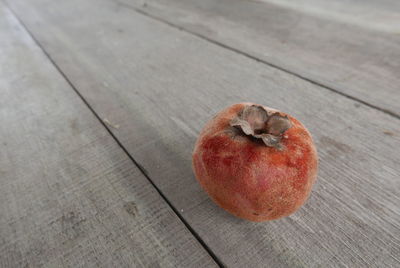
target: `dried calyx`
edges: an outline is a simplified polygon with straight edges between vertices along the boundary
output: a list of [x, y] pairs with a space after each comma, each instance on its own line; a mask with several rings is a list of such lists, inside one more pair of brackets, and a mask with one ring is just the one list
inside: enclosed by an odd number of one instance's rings
[[270, 114], [261, 106], [257, 105], [248, 105], [233, 119], [231, 120], [230, 125], [233, 127], [239, 128], [245, 134], [262, 140], [266, 146], [271, 147], [278, 149], [282, 149], [281, 141], [283, 136], [284, 132], [291, 127], [291, 122], [287, 116], [282, 116], [277, 112]]

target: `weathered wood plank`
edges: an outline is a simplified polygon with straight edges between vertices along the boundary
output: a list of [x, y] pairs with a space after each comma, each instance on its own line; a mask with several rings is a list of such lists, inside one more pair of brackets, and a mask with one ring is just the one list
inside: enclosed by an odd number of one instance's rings
[[139, 171], [111, 136], [47, 59], [11, 14], [0, 2], [0, 138], [0, 267], [165, 267], [216, 266], [211, 258], [154, 188]]
[[370, 104], [400, 117], [400, 60], [400, 2], [391, 0], [385, 1], [332, 1], [304, 0], [300, 1], [260, 0], [251, 1], [245, 0], [202, 0], [173, 0], [169, 1], [157, 0], [110, 0], [121, 2], [192, 32], [274, 65], [326, 86], [332, 89]]
[[400, 32], [400, 26], [399, 22], [400, 18], [400, 3], [396, 0], [382, 0], [378, 1], [374, 0], [365, 0], [361, 1], [357, 0], [340, 0], [332, 1], [310, 0], [299, 0], [295, 1], [287, 0], [253, 0], [284, 7], [286, 9], [298, 11], [316, 17], [345, 24], [346, 25], [353, 25], [364, 28], [391, 34], [395, 34]]
[[[151, 178], [214, 252], [226, 265], [234, 267], [335, 266], [368, 267], [398, 266], [400, 253], [399, 162], [400, 131], [399, 120], [281, 71], [274, 69], [136, 13], [132, 10], [111, 2], [90, 0], [82, 1], [17, 0], [10, 3], [55, 61], [98, 113], [120, 127], [112, 130], [129, 152], [147, 171]], [[303, 121], [313, 134], [320, 154], [320, 171], [319, 180], [308, 203], [295, 215], [278, 221], [256, 224], [236, 219], [214, 205], [195, 181], [191, 168], [191, 151], [197, 134], [206, 120], [223, 107], [238, 101], [254, 101], [289, 112]]]

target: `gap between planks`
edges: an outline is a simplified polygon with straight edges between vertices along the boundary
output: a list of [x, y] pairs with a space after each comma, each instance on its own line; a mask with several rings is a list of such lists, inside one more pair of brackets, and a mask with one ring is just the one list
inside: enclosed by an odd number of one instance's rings
[[209, 247], [199, 235], [180, 214], [177, 208], [175, 208], [165, 195], [160, 190], [149, 176], [147, 171], [145, 170], [143, 166], [139, 164], [127, 150], [125, 147], [117, 138], [112, 132], [110, 128], [105, 120], [101, 118], [82, 95], [71, 81], [56, 63], [42, 45], [36, 38], [21, 19], [7, 3], [5, 3], [6, 6], [11, 12], [21, 25], [44, 54], [48, 58], [51, 63], [74, 91], [102, 125], [128, 157], [140, 171], [143, 175], [150, 183], [155, 189], [161, 197], [173, 211], [181, 221], [194, 237], [198, 241], [211, 257], [215, 261], [219, 267], [227, 267], [222, 262], [216, 255]]
[[325, 89], [357, 102], [384, 113], [389, 115], [395, 118], [400, 119], [400, 115], [388, 110], [367, 102], [358, 98], [345, 93], [324, 84], [292, 71], [252, 55], [251, 54], [208, 37], [199, 33], [189, 30], [183, 27], [166, 20], [158, 16], [149, 13], [143, 10], [130, 5], [119, 1], [114, 1], [118, 5], [124, 7], [142, 15], [150, 18], [164, 24], [197, 37], [218, 46], [251, 59], [279, 70], [304, 80]]

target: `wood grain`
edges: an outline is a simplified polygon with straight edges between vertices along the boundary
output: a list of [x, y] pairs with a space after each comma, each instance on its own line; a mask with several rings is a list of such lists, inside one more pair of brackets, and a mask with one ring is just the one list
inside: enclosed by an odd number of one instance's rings
[[212, 259], [110, 135], [61, 76], [12, 15], [0, 2], [0, 138], [0, 267], [165, 267], [216, 266]]
[[205, 0], [201, 1], [193, 0], [109, 0], [120, 2], [191, 32], [195, 33], [213, 41], [288, 71], [326, 86], [330, 89], [360, 100], [394, 115], [400, 116], [400, 60], [400, 2], [392, 0], [378, 1], [365, 1], [347, 0], [335, 1], [305, 0], [298, 1], [280, 0]]
[[[17, 0], [9, 3], [41, 44], [99, 115], [120, 127], [110, 129], [129, 152], [144, 168], [157, 186], [223, 263], [229, 267], [395, 267], [400, 265], [400, 197], [399, 165], [400, 129], [399, 120], [381, 112], [278, 70], [137, 13], [133, 10], [109, 1], [93, 0], [79, 1]], [[191, 168], [191, 151], [198, 133], [207, 120], [223, 107], [240, 101], [252, 101], [280, 109], [297, 117], [309, 128], [317, 144], [320, 158], [319, 179], [309, 201], [299, 212], [282, 220], [257, 224], [235, 218], [213, 204], [195, 180]]]

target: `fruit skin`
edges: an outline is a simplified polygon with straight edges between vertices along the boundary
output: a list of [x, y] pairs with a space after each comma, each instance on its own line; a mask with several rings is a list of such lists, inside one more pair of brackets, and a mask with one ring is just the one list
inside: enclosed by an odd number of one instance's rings
[[[318, 162], [317, 153], [310, 134], [304, 126], [296, 119], [282, 112], [279, 113], [288, 117], [293, 125], [284, 134], [282, 141], [283, 149], [279, 150], [275, 148], [266, 146], [258, 140], [239, 132], [230, 126], [230, 122], [247, 105], [254, 105], [254, 103], [239, 103], [224, 109], [208, 122], [200, 134], [194, 148], [193, 157], [193, 167], [197, 180], [214, 201], [220, 206], [237, 217], [257, 222], [272, 220], [287, 216], [299, 209], [307, 200], [317, 176]], [[269, 112], [277, 112], [276, 110], [263, 106]]]

